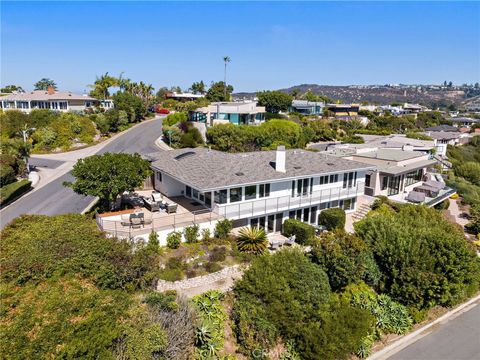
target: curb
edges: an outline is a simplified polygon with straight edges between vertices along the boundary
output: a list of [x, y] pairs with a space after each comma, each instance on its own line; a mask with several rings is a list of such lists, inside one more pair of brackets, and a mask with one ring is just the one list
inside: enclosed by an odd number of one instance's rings
[[172, 150], [174, 149], [172, 148], [164, 142], [162, 138], [164, 136], [161, 136], [155, 140], [155, 144], [159, 149], [167, 151]]
[[99, 201], [99, 197], [94, 197], [96, 198], [92, 200], [92, 202], [79, 214], [83, 215], [90, 211], [98, 202]]
[[461, 312], [469, 310], [471, 307], [476, 306], [476, 302], [480, 301], [480, 295], [478, 295], [450, 311], [428, 324], [407, 335], [400, 338], [393, 343], [389, 345], [368, 357], [367, 360], [384, 360], [419, 340], [430, 333], [426, 331], [438, 324], [449, 320], [456, 315], [460, 315]]

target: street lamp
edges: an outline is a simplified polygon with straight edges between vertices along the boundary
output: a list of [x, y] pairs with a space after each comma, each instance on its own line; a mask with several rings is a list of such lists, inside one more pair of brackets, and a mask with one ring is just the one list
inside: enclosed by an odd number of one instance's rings
[[35, 128], [28, 128], [26, 124], [25, 123], [25, 128], [20, 131], [22, 134], [25, 147], [25, 160], [27, 172], [28, 175], [30, 172], [29, 164], [28, 159], [28, 154], [26, 150], [27, 140], [28, 133], [31, 131], [35, 131], [37, 129]]

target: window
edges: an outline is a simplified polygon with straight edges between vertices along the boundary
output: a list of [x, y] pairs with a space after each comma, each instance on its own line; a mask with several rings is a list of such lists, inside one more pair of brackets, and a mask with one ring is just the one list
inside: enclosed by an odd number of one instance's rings
[[306, 178], [304, 179], [299, 179], [295, 181], [292, 181], [292, 191], [291, 193], [292, 197], [299, 196], [305, 196], [312, 192], [313, 190], [313, 179], [311, 178]]
[[310, 223], [314, 224], [316, 220], [316, 218], [317, 206], [313, 206], [312, 208], [311, 206], [310, 222]]
[[290, 211], [289, 214], [289, 219], [294, 219], [295, 217], [295, 211]]
[[384, 176], [382, 180], [382, 185], [381, 190], [383, 190], [387, 189], [388, 183], [388, 176]]
[[296, 219], [300, 221], [301, 221], [302, 215], [302, 209], [298, 209], [296, 212]]
[[295, 197], [295, 182], [293, 179], [291, 189], [291, 197]]
[[312, 195], [313, 191], [313, 178], [310, 178], [310, 185], [309, 194]]
[[400, 183], [400, 176], [396, 176], [392, 178], [388, 185], [388, 193], [387, 191], [388, 196], [395, 195], [399, 193]]
[[188, 197], [192, 197], [192, 188], [190, 186], [186, 186], [185, 190], [187, 198]]
[[223, 190], [219, 190], [214, 192], [214, 202], [218, 204], [226, 204], [227, 202], [227, 190], [225, 189]]
[[330, 181], [330, 183], [334, 183], [338, 182], [338, 174], [336, 174], [332, 175], [334, 174], [330, 175], [329, 183]]
[[211, 206], [211, 192], [208, 192], [204, 193], [204, 202], [207, 206]]
[[246, 186], [245, 189], [245, 200], [257, 199], [256, 198], [257, 186], [255, 185], [251, 185], [253, 186]]
[[192, 194], [193, 198], [198, 199], [199, 195], [199, 194], [198, 190], [197, 190], [193, 188], [192, 190]]
[[344, 173], [343, 178], [343, 186], [341, 187], [345, 188], [347, 187], [348, 175], [348, 173]]
[[346, 199], [341, 201], [340, 207], [342, 207], [345, 211], [349, 210], [353, 210], [355, 205], [355, 198], [351, 198], [353, 199]]
[[156, 176], [157, 174], [156, 179], [160, 182], [162, 182], [162, 173], [160, 172], [156, 172]]
[[231, 203], [236, 202], [238, 202], [242, 200], [242, 188], [240, 187], [238, 188], [234, 188], [230, 189], [230, 201]]
[[67, 107], [67, 103], [66, 101], [62, 101], [60, 102], [59, 103], [59, 108], [63, 110], [66, 110], [68, 106]]
[[330, 207], [334, 208], [339, 207], [339, 201], [337, 200], [333, 201], [331, 201]]
[[250, 226], [253, 228], [258, 228], [259, 219], [257, 218], [252, 218], [250, 221]]
[[265, 197], [269, 197], [270, 195], [270, 184], [260, 184], [259, 187], [259, 196], [260, 198]]
[[370, 187], [371, 178], [371, 174], [366, 174], [365, 177], [365, 185], [366, 187]]
[[408, 186], [420, 181], [421, 181], [423, 174], [423, 173], [422, 169], [417, 169], [419, 170], [416, 170], [406, 174], [405, 177], [405, 186]]
[[322, 210], [326, 209], [330, 207], [329, 204], [329, 202], [324, 202], [326, 203], [321, 203], [320, 206], [320, 210]]
[[353, 186], [354, 177], [354, 173], [352, 171], [350, 174], [349, 172], [348, 185], [349, 188]]
[[320, 185], [327, 184], [329, 183], [329, 176], [327, 175], [325, 176], [321, 176], [320, 179]]
[[303, 221], [308, 223], [309, 221], [310, 210], [309, 208], [305, 208], [303, 212]]

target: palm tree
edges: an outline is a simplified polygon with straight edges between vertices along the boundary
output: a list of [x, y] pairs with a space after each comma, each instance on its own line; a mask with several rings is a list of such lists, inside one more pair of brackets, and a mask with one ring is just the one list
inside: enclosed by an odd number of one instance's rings
[[225, 56], [223, 59], [224, 63], [224, 100], [226, 101], [227, 84], [226, 80], [227, 66], [227, 64], [232, 61], [231, 60], [229, 56]]
[[239, 230], [239, 234], [237, 238], [237, 246], [240, 251], [249, 253], [258, 254], [263, 253], [266, 249], [268, 244], [268, 240], [264, 229], [254, 227], [252, 228], [245, 227]]

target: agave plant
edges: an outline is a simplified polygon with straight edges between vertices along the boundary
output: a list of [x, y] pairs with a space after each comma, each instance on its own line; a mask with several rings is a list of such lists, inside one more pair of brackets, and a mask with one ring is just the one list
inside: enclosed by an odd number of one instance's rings
[[250, 228], [247, 227], [240, 229], [239, 234], [237, 238], [237, 246], [240, 251], [250, 253], [257, 254], [261, 254], [266, 250], [268, 243], [267, 237], [264, 230], [260, 228]]

